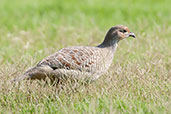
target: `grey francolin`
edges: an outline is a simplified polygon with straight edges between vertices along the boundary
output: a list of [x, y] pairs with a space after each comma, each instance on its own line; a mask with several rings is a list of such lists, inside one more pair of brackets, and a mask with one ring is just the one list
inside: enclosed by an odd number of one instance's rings
[[135, 38], [135, 34], [128, 29], [128, 27], [122, 25], [118, 25], [118, 26], [111, 27], [107, 33], [103, 42], [99, 45], [95, 47], [89, 46], [77, 46], [64, 48], [49, 56], [41, 61], [34, 67], [27, 70], [24, 74], [13, 80], [14, 82], [19, 81], [25, 79], [46, 79], [44, 78], [48, 77], [51, 79], [60, 79], [64, 77], [67, 78], [77, 79], [90, 80], [94, 80], [98, 78], [108, 70], [110, 65], [111, 65], [114, 55], [118, 45], [118, 42], [128, 37], [132, 37]]

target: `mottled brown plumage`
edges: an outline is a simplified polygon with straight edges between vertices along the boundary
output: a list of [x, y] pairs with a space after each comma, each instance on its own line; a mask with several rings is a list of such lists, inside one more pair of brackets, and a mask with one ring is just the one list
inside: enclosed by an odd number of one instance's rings
[[94, 80], [96, 79], [107, 71], [112, 62], [114, 54], [117, 48], [118, 42], [123, 39], [129, 37], [135, 37], [134, 33], [130, 32], [127, 26], [120, 25], [119, 26], [115, 26], [111, 28], [110, 28], [105, 37], [104, 41], [99, 45], [95, 47], [87, 46], [77, 46], [64, 48], [51, 55], [39, 62], [36, 66], [32, 68], [27, 70], [24, 74], [13, 80], [17, 81], [25, 79], [45, 79], [48, 75], [51, 79], [58, 78], [58, 79], [63, 78], [63, 76], [66, 78], [83, 79], [90, 80]]

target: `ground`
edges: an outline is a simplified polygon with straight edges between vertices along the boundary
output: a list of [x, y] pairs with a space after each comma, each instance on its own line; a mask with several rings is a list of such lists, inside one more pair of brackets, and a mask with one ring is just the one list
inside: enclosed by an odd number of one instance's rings
[[[0, 7], [0, 113], [132, 113], [171, 113], [171, 64], [171, 19], [170, 0], [118, 0], [60, 0], [17, 0], [13, 1], [7, 0], [1, 0]], [[81, 87], [74, 89], [68, 85], [66, 86], [59, 92], [56, 87], [41, 81], [33, 81], [35, 82], [24, 81], [19, 85], [9, 84], [8, 81], [21, 74], [28, 68], [33, 66], [45, 57], [62, 48], [68, 46], [88, 45], [95, 46], [102, 42], [105, 35], [110, 27], [119, 24], [126, 25], [136, 34], [137, 38], [135, 39], [128, 38], [120, 42], [114, 58], [113, 63], [106, 75], [104, 75], [94, 82], [87, 85], [77, 84]]]

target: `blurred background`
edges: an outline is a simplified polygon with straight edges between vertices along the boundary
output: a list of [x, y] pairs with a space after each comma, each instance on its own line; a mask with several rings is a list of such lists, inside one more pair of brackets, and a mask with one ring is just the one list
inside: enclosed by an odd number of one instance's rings
[[132, 24], [137, 27], [131, 27], [133, 28], [138, 28], [137, 24], [146, 24], [151, 27], [156, 24], [170, 24], [170, 0], [137, 0], [139, 1], [133, 0], [122, 0], [124, 1], [116, 0], [81, 0], [83, 1], [77, 0], [48, 0], [50, 1], [44, 0], [17, 0], [13, 1], [9, 0], [1, 0], [0, 10], [1, 10], [0, 17], [1, 15], [1, 24], [0, 22], [1, 27], [12, 30], [21, 29], [27, 30], [31, 29], [35, 29], [41, 26], [47, 26], [51, 28], [51, 29], [58, 25], [72, 26], [92, 28], [92, 27], [97, 26], [101, 28], [108, 28], [113, 25], [119, 24], [123, 24], [130, 25]]

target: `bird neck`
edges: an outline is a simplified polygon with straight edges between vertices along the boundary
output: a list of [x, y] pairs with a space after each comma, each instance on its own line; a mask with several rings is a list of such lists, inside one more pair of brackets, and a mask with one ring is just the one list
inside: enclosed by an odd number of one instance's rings
[[105, 39], [101, 44], [96, 47], [103, 48], [107, 48], [111, 49], [115, 51], [117, 47], [119, 40], [118, 39], [114, 40], [107, 40]]

